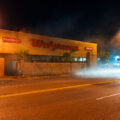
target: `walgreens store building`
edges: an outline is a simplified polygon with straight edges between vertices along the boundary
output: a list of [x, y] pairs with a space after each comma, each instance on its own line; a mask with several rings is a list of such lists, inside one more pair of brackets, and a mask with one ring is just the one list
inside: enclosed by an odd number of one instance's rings
[[[7, 75], [16, 75], [17, 67], [18, 62], [17, 61], [15, 54], [15, 52], [21, 49], [24, 49], [29, 51], [30, 55], [30, 60], [24, 61], [22, 61], [22, 73], [26, 75], [37, 75], [56, 74], [60, 74], [74, 72], [78, 70], [96, 65], [97, 61], [97, 44], [93, 43], [84, 42], [66, 39], [53, 37], [45, 36], [40, 35], [14, 31], [4, 30], [1, 29], [0, 32], [0, 76]], [[67, 59], [65, 55], [71, 53], [71, 57], [72, 61], [66, 60]]]

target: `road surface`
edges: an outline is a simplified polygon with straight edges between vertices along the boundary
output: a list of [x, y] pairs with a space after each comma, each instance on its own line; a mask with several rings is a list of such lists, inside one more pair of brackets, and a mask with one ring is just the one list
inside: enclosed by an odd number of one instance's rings
[[65, 78], [61, 78], [39, 79], [31, 79], [11, 81], [0, 82], [0, 120], [120, 120], [120, 80], [118, 79], [101, 79], [80, 78], [70, 77], [66, 77]]

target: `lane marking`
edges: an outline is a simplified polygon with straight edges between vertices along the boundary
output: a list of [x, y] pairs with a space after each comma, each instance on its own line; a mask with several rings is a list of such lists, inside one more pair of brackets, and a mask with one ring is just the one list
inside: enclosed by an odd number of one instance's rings
[[120, 93], [115, 93], [117, 94], [113, 94], [106, 96], [101, 97], [96, 99], [97, 100], [101, 100], [107, 98], [113, 97], [119, 95], [120, 95]]
[[19, 93], [8, 94], [4, 95], [0, 95], [0, 98], [4, 98], [16, 96], [26, 95], [33, 94], [42, 93], [54, 91], [62, 90], [74, 88], [84, 87], [91, 86], [97, 84], [110, 83], [118, 81], [116, 80], [111, 80], [113, 81], [109, 81], [99, 82], [94, 83], [90, 84], [92, 83], [88, 84], [84, 84], [71, 86], [64, 87], [58, 88], [47, 89], [34, 91], [23, 92]]

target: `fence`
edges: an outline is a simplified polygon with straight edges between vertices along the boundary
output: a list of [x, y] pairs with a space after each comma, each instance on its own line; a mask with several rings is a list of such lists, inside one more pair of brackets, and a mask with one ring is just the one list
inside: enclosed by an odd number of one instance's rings
[[22, 70], [24, 75], [46, 75], [61, 74], [67, 74], [75, 72], [76, 70], [80, 70], [81, 69], [86, 68], [86, 63], [50, 63], [36, 62], [30, 63], [32, 62], [23, 62], [22, 65]]

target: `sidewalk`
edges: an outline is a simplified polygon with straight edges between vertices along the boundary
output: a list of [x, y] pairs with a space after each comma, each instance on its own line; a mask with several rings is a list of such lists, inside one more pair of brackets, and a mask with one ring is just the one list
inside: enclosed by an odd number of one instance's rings
[[62, 77], [70, 77], [70, 75], [68, 74], [61, 74], [57, 75], [47, 75], [33, 76], [27, 76], [29, 75], [23, 76], [6, 76], [0, 77], [0, 81], [3, 80], [14, 80], [27, 79], [42, 79], [47, 78], [45, 79], [49, 78], [47, 79], [51, 78]]

